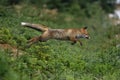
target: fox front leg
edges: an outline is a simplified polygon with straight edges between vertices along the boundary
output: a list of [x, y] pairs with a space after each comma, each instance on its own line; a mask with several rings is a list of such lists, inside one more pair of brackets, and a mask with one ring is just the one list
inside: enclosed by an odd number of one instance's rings
[[74, 45], [75, 43], [79, 42], [81, 46], [83, 45], [81, 41], [75, 38], [71, 38], [72, 43], [70, 44]]
[[74, 45], [77, 41], [77, 39], [73, 37], [72, 38], [71, 36], [70, 41], [72, 41], [71, 45]]
[[80, 40], [76, 40], [76, 41], [72, 41], [71, 45], [75, 45], [73, 44], [77, 43], [77, 41], [79, 42], [81, 46], [83, 45], [81, 41]]
[[78, 41], [74, 41], [70, 44], [73, 45]]
[[81, 41], [79, 39], [78, 41], [82, 47], [82, 45], [83, 45]]

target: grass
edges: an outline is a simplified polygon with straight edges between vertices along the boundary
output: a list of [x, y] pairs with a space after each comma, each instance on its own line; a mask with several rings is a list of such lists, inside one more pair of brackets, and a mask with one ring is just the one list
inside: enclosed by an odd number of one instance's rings
[[[5, 80], [119, 80], [120, 72], [120, 56], [119, 51], [120, 53], [120, 48], [115, 46], [119, 44], [120, 44], [120, 37], [116, 38], [116, 35], [120, 35], [119, 29], [120, 30], [119, 26], [114, 26], [109, 24], [109, 20], [105, 17], [100, 16], [104, 13], [98, 14], [94, 17], [89, 18], [77, 17], [68, 13], [58, 13], [58, 11], [56, 15], [51, 15], [43, 11], [41, 14], [42, 9], [36, 8], [32, 6], [22, 5], [23, 6], [17, 5], [19, 6], [15, 6], [6, 9], [7, 8], [3, 8], [2, 13], [0, 17], [0, 44], [8, 44], [17, 48], [16, 56], [11, 56], [16, 54], [10, 50], [8, 46], [7, 50], [2, 47], [0, 47], [0, 64], [3, 65], [0, 69], [0, 79]], [[88, 30], [90, 34], [91, 39], [89, 40], [81, 39], [82, 43], [83, 41], [83, 46], [80, 46], [79, 43], [73, 45], [69, 42], [64, 41], [50, 40], [47, 42], [37, 42], [39, 43], [33, 45], [29, 48], [26, 47], [27, 43], [27, 40], [35, 36], [37, 36], [41, 34], [41, 33], [34, 30], [23, 27], [19, 24], [24, 21], [27, 22], [44, 24], [51, 27], [52, 28], [80, 28], [87, 25], [88, 27], [89, 25]]]

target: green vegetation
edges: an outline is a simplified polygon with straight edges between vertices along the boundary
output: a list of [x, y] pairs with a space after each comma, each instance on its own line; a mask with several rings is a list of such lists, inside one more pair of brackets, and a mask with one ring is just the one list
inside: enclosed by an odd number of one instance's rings
[[[111, 23], [107, 17], [106, 14], [105, 10], [103, 10], [101, 6], [100, 1], [104, 1], [102, 0], [93, 0], [93, 2], [91, 0], [87, 0], [88, 4], [82, 7], [80, 5], [85, 4], [84, 0], [79, 0], [84, 2], [74, 3], [72, 2], [65, 5], [66, 4], [62, 5], [58, 2], [62, 0], [44, 0], [41, 4], [41, 5], [45, 3], [49, 4], [53, 1], [58, 4], [56, 4], [56, 6], [52, 4], [53, 5], [48, 5], [48, 8], [42, 7], [37, 5], [39, 0], [34, 1], [32, 0], [26, 0], [26, 2], [23, 2], [23, 0], [11, 0], [10, 4], [8, 1], [10, 0], [1, 0], [0, 3], [4, 3], [6, 4], [0, 6], [0, 80], [119, 80], [120, 78], [120, 27], [118, 26], [111, 25]], [[52, 28], [80, 28], [84, 26], [88, 26], [88, 29], [91, 39], [87, 40], [85, 39], [81, 39], [83, 46], [80, 46], [79, 43], [72, 45], [68, 42], [64, 41], [50, 40], [46, 42], [39, 42], [35, 44], [34, 43], [31, 47], [27, 47], [27, 40], [35, 36], [37, 36], [41, 34], [42, 33], [22, 26], [21, 26], [20, 22], [27, 22], [43, 24], [48, 26]], [[55, 9], [47, 9], [50, 8], [54, 8], [54, 7], [58, 9], [58, 11]], [[30, 1], [33, 1], [34, 4], [31, 4]], [[64, 6], [68, 6], [65, 10]], [[68, 0], [68, 2], [72, 1], [74, 0]], [[67, 8], [70, 6], [69, 10]], [[14, 2], [14, 1], [18, 1], [19, 2]], [[92, 2], [92, 6], [90, 3]]]

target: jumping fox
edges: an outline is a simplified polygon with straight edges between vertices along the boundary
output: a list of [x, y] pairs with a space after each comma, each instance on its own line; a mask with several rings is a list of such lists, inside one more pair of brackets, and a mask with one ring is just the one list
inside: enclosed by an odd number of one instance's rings
[[74, 28], [66, 29], [53, 29], [49, 28], [46, 26], [39, 24], [34, 24], [23, 22], [21, 22], [21, 25], [24, 26], [37, 30], [43, 32], [43, 34], [37, 37], [31, 38], [33, 39], [28, 40], [29, 45], [30, 45], [39, 41], [41, 42], [45, 42], [50, 39], [64, 40], [68, 40], [73, 42], [71, 43], [72, 45], [76, 43], [77, 42], [79, 42], [81, 46], [82, 44], [82, 42], [78, 39], [83, 38], [89, 39], [90, 38], [88, 32], [87, 31], [87, 27], [85, 27], [78, 29], [72, 29]]

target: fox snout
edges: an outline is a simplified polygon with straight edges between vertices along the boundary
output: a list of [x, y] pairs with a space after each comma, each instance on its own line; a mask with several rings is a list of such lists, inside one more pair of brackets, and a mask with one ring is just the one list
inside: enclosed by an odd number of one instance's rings
[[91, 38], [87, 35], [85, 35], [86, 40], [87, 39], [89, 39]]
[[89, 35], [84, 34], [80, 35], [79, 34], [77, 35], [76, 36], [77, 39], [82, 38], [90, 39]]

